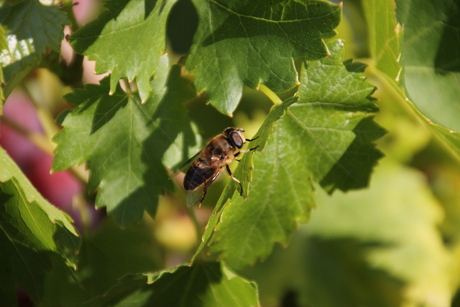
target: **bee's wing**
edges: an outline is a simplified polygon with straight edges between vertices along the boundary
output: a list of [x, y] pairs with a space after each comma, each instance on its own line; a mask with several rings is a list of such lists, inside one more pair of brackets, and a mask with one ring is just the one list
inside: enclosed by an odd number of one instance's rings
[[190, 167], [193, 162], [197, 159], [201, 153], [202, 152], [198, 152], [192, 157], [188, 160], [180, 165], [169, 177], [171, 179], [175, 177], [180, 173], [182, 172], [186, 172]]
[[219, 175], [220, 174], [220, 170], [215, 168], [211, 169], [210, 167], [208, 170], [209, 173], [206, 175], [210, 176], [205, 180], [202, 183], [192, 190], [188, 190], [187, 197], [187, 206], [190, 207], [199, 204], [200, 206], [206, 196], [207, 190], [209, 187], [215, 180]]
[[188, 191], [187, 194], [187, 206], [190, 207], [194, 206], [198, 204], [201, 205], [202, 201], [203, 202], [205, 194], [206, 194], [204, 191], [204, 185], [202, 185], [202, 186], [192, 191]]

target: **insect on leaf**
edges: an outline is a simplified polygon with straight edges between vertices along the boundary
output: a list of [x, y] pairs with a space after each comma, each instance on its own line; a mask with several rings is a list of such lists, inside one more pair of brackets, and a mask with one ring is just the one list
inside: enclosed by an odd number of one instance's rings
[[[342, 63], [342, 53], [343, 45], [341, 41], [333, 41], [328, 45], [333, 55], [318, 61], [309, 61], [301, 76], [302, 85], [299, 90], [299, 101], [289, 104], [282, 117], [267, 116], [267, 120], [274, 121], [268, 135], [260, 140], [266, 142], [263, 152], [257, 151], [252, 156], [246, 155], [235, 172], [235, 177], [239, 178], [243, 173], [248, 171], [245, 159], [253, 159], [252, 182], [249, 186], [248, 197], [246, 201], [235, 192], [235, 184], [231, 182], [224, 192], [209, 223], [203, 239], [203, 245], [211, 243], [210, 250], [217, 253], [233, 268], [238, 269], [255, 262], [257, 258], [265, 258], [270, 252], [275, 241], [287, 245], [291, 231], [297, 227], [297, 223], [308, 221], [311, 210], [314, 206], [312, 181], [320, 182], [329, 190], [336, 188], [344, 190], [365, 186], [373, 167], [382, 155], [371, 142], [384, 134], [384, 130], [372, 121], [372, 116], [377, 110], [374, 99], [370, 98], [375, 88], [363, 80], [361, 73], [362, 65], [353, 65], [349, 62]], [[276, 112], [280, 106], [275, 106], [271, 112]], [[242, 226], [236, 228], [235, 224]]]

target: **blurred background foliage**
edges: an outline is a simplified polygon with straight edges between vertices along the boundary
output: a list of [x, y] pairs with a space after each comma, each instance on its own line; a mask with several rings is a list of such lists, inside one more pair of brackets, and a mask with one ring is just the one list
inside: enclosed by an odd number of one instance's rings
[[[287, 247], [277, 246], [269, 258], [238, 273], [258, 283], [261, 306], [460, 306], [460, 298], [456, 294], [459, 287], [460, 251], [460, 166], [457, 160], [446, 152], [424, 127], [410, 115], [391, 89], [376, 74], [371, 60], [366, 21], [361, 0], [344, 0], [343, 5], [343, 18], [338, 30], [338, 37], [345, 40], [345, 57], [368, 64], [367, 77], [378, 89], [375, 93], [380, 111], [375, 120], [389, 132], [376, 143], [385, 156], [375, 170], [368, 189], [346, 193], [336, 192], [330, 196], [317, 187], [317, 209], [313, 211], [310, 222], [300, 226]], [[197, 240], [194, 226], [179, 195], [162, 196], [155, 222], [146, 214], [142, 223], [121, 229], [103, 212], [94, 210], [93, 195], [85, 190], [87, 175], [83, 168], [49, 174], [54, 146], [50, 139], [58, 129], [53, 120], [67, 106], [62, 96], [71, 91], [71, 86], [97, 82], [100, 77], [93, 75], [94, 63], [73, 53], [65, 40], [62, 45], [64, 64], [50, 62], [48, 67], [33, 70], [9, 97], [4, 106], [0, 129], [0, 144], [17, 163], [45, 198], [72, 216], [80, 230], [83, 243], [79, 255], [78, 281], [91, 292], [82, 294], [71, 279], [68, 284], [48, 284], [56, 295], [45, 298], [45, 304], [59, 301], [69, 305], [78, 304], [109, 289], [125, 274], [159, 270], [190, 259]], [[260, 92], [245, 87], [242, 100], [232, 118], [223, 115], [199, 97], [188, 104], [189, 114], [205, 141], [218, 134], [227, 126], [245, 127], [247, 137], [254, 135], [271, 107], [271, 101]], [[192, 3], [187, 0], [180, 0], [173, 9], [168, 24], [169, 53], [173, 63], [189, 50], [197, 19]], [[223, 175], [209, 191], [202, 207], [195, 209], [198, 223], [204, 226], [228, 179]], [[80, 0], [73, 8], [78, 25], [86, 24], [99, 14], [102, 1]], [[60, 72], [60, 65], [67, 65], [75, 75], [68, 79]], [[27, 305], [27, 298], [22, 296], [21, 304]], [[83, 63], [83, 71], [78, 65], [69, 63]]]

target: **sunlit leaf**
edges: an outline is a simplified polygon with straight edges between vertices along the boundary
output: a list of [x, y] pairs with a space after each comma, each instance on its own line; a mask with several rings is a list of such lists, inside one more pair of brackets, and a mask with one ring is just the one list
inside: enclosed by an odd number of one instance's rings
[[318, 59], [327, 55], [328, 51], [322, 39], [331, 37], [335, 34], [334, 29], [340, 22], [341, 7], [324, 1], [309, 0], [304, 2], [292, 1], [243, 1], [239, 0], [223, 3], [216, 1], [194, 1], [199, 17], [198, 29], [186, 65], [187, 69], [195, 74], [195, 82], [198, 92], [206, 92], [209, 97], [209, 102], [224, 114], [232, 114], [241, 98], [243, 85], [256, 88], [261, 82], [276, 92], [285, 92], [297, 83], [297, 75], [294, 65], [293, 59]]
[[127, 77], [129, 81], [136, 80], [141, 100], [145, 101], [151, 93], [150, 79], [157, 74], [160, 57], [164, 53], [166, 44], [165, 27], [169, 11], [176, 0], [159, 1], [133, 0], [111, 0], [105, 4], [108, 10], [96, 20], [82, 28], [71, 36], [71, 44], [77, 52], [87, 55], [90, 60], [96, 61], [96, 74], [111, 72], [110, 92], [115, 92], [119, 79]]

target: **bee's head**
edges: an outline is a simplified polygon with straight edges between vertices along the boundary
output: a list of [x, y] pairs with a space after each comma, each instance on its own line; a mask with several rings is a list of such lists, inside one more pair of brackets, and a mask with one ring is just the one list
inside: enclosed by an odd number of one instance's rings
[[228, 139], [233, 146], [239, 149], [241, 149], [244, 144], [246, 141], [245, 137], [242, 132], [244, 132], [244, 129], [240, 128], [236, 128], [230, 127], [225, 129], [223, 133]]

